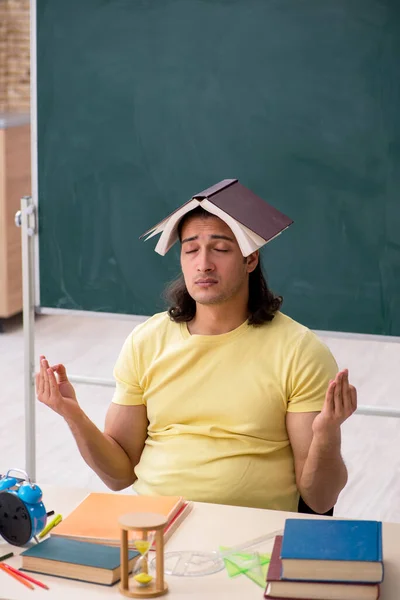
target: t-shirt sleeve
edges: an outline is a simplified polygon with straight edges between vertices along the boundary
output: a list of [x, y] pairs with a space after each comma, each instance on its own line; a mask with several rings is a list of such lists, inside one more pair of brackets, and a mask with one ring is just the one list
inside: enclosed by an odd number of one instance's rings
[[333, 356], [327, 346], [312, 332], [309, 329], [302, 337], [296, 347], [293, 358], [289, 375], [289, 395], [287, 409], [288, 412], [306, 412], [321, 411], [329, 384], [330, 380], [334, 379], [338, 371], [338, 366]]
[[133, 336], [132, 332], [127, 338], [124, 343], [117, 360], [113, 372], [114, 378], [116, 382], [116, 387], [112, 402], [121, 405], [138, 405], [143, 404], [143, 391], [139, 383], [140, 379], [138, 371]]

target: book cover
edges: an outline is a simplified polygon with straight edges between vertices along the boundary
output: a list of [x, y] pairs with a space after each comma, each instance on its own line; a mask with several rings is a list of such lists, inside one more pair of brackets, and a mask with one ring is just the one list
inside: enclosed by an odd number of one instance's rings
[[283, 580], [281, 575], [282, 569], [282, 562], [280, 557], [282, 544], [282, 536], [276, 536], [266, 579], [265, 598], [272, 600], [276, 598], [280, 600], [284, 598], [288, 600], [319, 600], [323, 598], [326, 600], [377, 600], [379, 597], [379, 585], [375, 584], [366, 584], [330, 582], [296, 581]]
[[[33, 546], [21, 553], [23, 570], [92, 582], [110, 585], [120, 579], [120, 547], [115, 547], [84, 542], [61, 538], [50, 537], [42, 542]], [[128, 556], [130, 569], [132, 569], [133, 563], [139, 555], [138, 551], [129, 551]]]
[[383, 579], [382, 534], [381, 522], [375, 521], [328, 519], [315, 520], [311, 519], [287, 519], [285, 525], [281, 552], [282, 566], [282, 578], [287, 579], [296, 579], [320, 581], [350, 581], [364, 583], [380, 583]]
[[[127, 513], [144, 512], [150, 512], [164, 515], [168, 520], [166, 531], [185, 504], [183, 497], [177, 496], [143, 496], [128, 494], [90, 493], [51, 533], [52, 537], [62, 537], [84, 541], [113, 545], [120, 545], [120, 531], [118, 523], [119, 517]], [[132, 548], [134, 541], [134, 533], [130, 531], [130, 545]]]
[[269, 204], [249, 189], [244, 186], [237, 180], [234, 185], [230, 185], [213, 194], [209, 199], [213, 204], [266, 241], [269, 241], [293, 223], [292, 219], [288, 217]]
[[182, 213], [182, 215], [191, 210], [200, 204], [199, 200], [207, 198], [213, 195], [223, 189], [237, 182], [237, 179], [227, 179], [221, 181], [208, 189], [195, 195], [189, 200], [184, 203], [173, 211], [166, 217], [141, 235], [139, 239], [145, 238], [149, 239], [158, 233], [162, 232], [164, 227], [169, 220], [178, 212]]
[[327, 519], [316, 520], [310, 519], [286, 519], [281, 554], [281, 558], [317, 560], [366, 561], [372, 562], [377, 561], [382, 561], [382, 547], [381, 522], [374, 521]]

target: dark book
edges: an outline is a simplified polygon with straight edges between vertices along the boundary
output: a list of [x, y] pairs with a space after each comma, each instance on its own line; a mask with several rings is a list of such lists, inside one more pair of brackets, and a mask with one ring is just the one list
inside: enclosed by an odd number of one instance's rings
[[291, 219], [270, 205], [243, 185], [236, 179], [226, 179], [196, 195], [142, 235], [148, 239], [157, 234], [161, 234], [155, 249], [159, 254], [164, 255], [178, 239], [178, 225], [184, 215], [199, 206], [225, 221], [231, 229], [237, 240], [243, 255], [247, 256], [273, 239], [293, 223]]
[[286, 519], [281, 552], [282, 566], [282, 578], [297, 580], [354, 582], [365, 583], [380, 583], [383, 579], [382, 536], [382, 522], [373, 521], [328, 519]]
[[[68, 539], [51, 537], [21, 553], [23, 570], [28, 571], [106, 585], [112, 585], [120, 579], [120, 549], [116, 547], [72, 540]], [[129, 551], [129, 570], [131, 571], [139, 555], [138, 551]]]
[[280, 557], [282, 542], [282, 536], [276, 536], [266, 579], [267, 583], [265, 591], [265, 597], [271, 600], [275, 599], [300, 600], [318, 600], [322, 598], [325, 600], [377, 600], [379, 597], [379, 584], [373, 584], [344, 583], [334, 582], [291, 581], [282, 579], [281, 573], [282, 569], [282, 562]]

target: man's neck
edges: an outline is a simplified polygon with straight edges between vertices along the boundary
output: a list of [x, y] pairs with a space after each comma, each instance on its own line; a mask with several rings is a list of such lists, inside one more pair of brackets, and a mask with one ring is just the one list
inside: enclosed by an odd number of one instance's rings
[[188, 324], [188, 329], [191, 335], [218, 335], [230, 332], [244, 323], [247, 319], [247, 306], [238, 311], [237, 308], [229, 310], [225, 305], [197, 305], [195, 317]]

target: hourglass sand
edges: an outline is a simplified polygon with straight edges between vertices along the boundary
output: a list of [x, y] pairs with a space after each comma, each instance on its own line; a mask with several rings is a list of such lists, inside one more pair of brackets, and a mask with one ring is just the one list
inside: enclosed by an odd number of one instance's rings
[[[164, 545], [163, 532], [167, 522], [165, 516], [153, 513], [136, 513], [122, 516], [119, 520], [119, 524], [121, 531], [121, 577], [120, 592], [126, 596], [136, 598], [153, 598], [167, 593], [168, 587], [164, 579]], [[140, 532], [140, 536], [133, 543], [135, 548], [140, 554], [135, 566], [131, 577], [129, 577], [128, 560], [128, 531]], [[154, 540], [155, 542], [156, 564], [156, 571], [155, 578], [148, 572], [148, 554]]]

